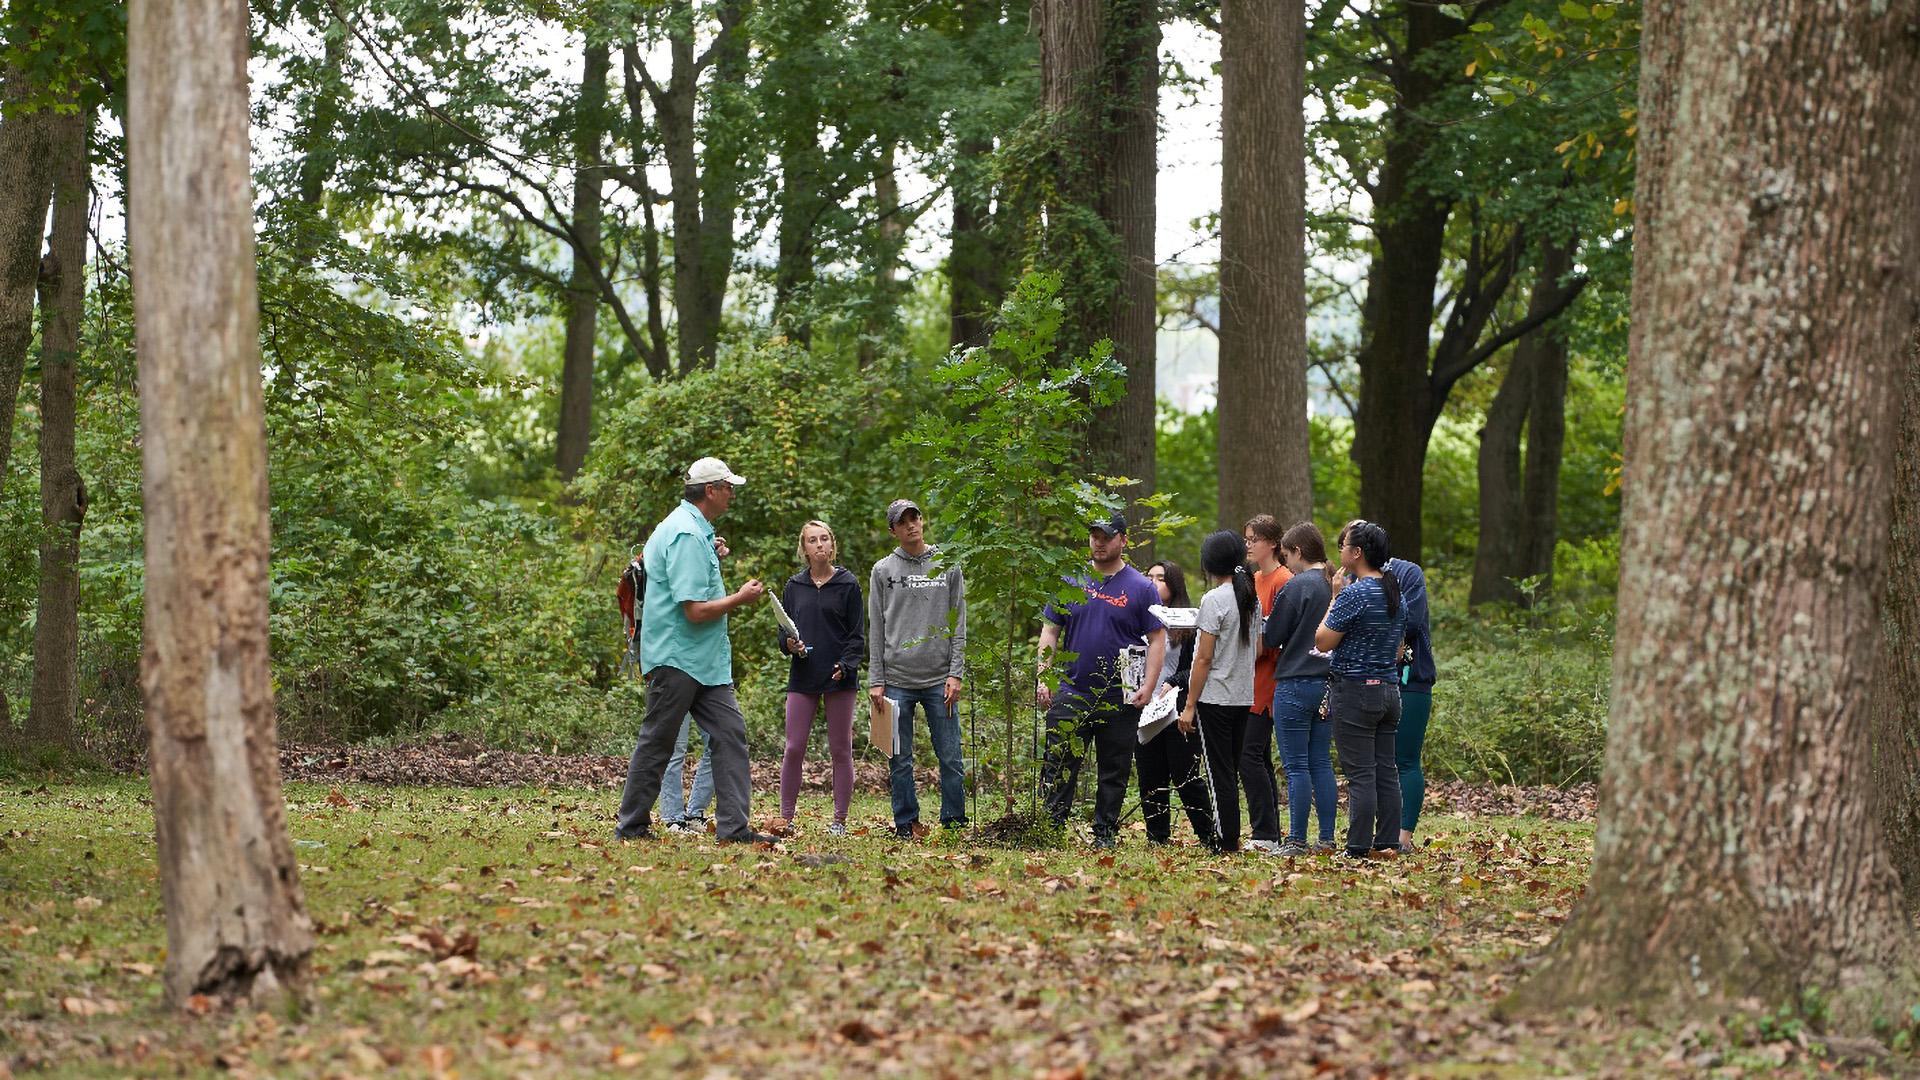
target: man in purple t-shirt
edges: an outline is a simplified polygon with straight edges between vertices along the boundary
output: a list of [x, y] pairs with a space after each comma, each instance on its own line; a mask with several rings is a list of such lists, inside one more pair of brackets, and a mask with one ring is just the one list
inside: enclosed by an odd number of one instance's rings
[[[1036, 695], [1046, 712], [1047, 752], [1042, 778], [1047, 810], [1062, 825], [1071, 811], [1085, 741], [1095, 743], [1097, 783], [1093, 824], [1094, 844], [1103, 848], [1113, 847], [1136, 748], [1139, 715], [1157, 685], [1166, 647], [1165, 625], [1148, 609], [1160, 599], [1154, 583], [1125, 562], [1127, 522], [1117, 513], [1089, 524], [1089, 546], [1093, 573], [1068, 583], [1085, 591], [1085, 601], [1046, 607], [1039, 646], [1041, 678]], [[1123, 687], [1122, 658], [1127, 648], [1146, 644], [1145, 666], [1138, 688]], [[1055, 695], [1045, 676], [1056, 646], [1073, 654]]]

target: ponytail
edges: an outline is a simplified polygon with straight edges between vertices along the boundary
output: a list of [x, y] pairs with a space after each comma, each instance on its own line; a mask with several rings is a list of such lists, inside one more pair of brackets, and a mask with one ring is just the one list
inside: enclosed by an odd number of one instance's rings
[[1387, 569], [1390, 553], [1386, 531], [1379, 525], [1365, 521], [1355, 521], [1345, 532], [1347, 542], [1359, 548], [1367, 566], [1381, 572], [1381, 584], [1389, 618], [1398, 617], [1403, 607], [1399, 581]]
[[1202, 545], [1201, 558], [1202, 569], [1213, 578], [1230, 581], [1239, 613], [1241, 642], [1246, 644], [1251, 642], [1253, 621], [1258, 609], [1258, 597], [1253, 581], [1254, 569], [1248, 564], [1246, 546], [1242, 536], [1229, 530], [1220, 530], [1208, 535]]

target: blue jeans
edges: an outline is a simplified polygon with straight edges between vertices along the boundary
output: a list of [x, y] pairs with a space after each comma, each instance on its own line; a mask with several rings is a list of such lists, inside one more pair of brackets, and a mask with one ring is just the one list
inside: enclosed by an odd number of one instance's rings
[[1311, 677], [1278, 680], [1272, 708], [1276, 734], [1287, 782], [1290, 818], [1287, 840], [1305, 843], [1310, 811], [1318, 813], [1320, 842], [1333, 843], [1338, 799], [1337, 786], [1330, 758], [1333, 724], [1319, 717], [1319, 708], [1326, 686], [1324, 678]]
[[672, 824], [692, 818], [703, 818], [714, 800], [715, 791], [713, 782], [711, 754], [704, 751], [697, 764], [690, 801], [686, 796], [684, 784], [684, 762], [687, 752], [692, 721], [690, 713], [681, 723], [673, 753], [669, 759], [663, 779], [659, 802], [661, 822]]
[[944, 703], [944, 684], [922, 690], [887, 687], [885, 693], [897, 711], [896, 752], [889, 760], [891, 797], [896, 831], [909, 836], [920, 812], [914, 775], [913, 705], [918, 702], [927, 722], [930, 738], [939, 765], [942, 825], [960, 826], [967, 823], [960, 727], [956, 712]]

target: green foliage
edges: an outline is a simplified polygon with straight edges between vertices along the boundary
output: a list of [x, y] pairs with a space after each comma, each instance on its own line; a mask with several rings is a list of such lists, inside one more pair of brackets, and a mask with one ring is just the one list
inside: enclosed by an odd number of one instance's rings
[[944, 422], [917, 424], [901, 442], [934, 464], [929, 494], [946, 513], [950, 534], [944, 550], [968, 570], [968, 661], [975, 694], [988, 702], [1002, 723], [996, 766], [1003, 779], [1006, 810], [1012, 813], [1020, 775], [1016, 720], [1030, 718], [1037, 671], [1032, 641], [1036, 616], [1048, 601], [1074, 599], [1063, 580], [1085, 570], [1084, 523], [1097, 511], [1124, 508], [1127, 499], [1110, 491], [1131, 481], [1084, 477], [1076, 468], [1082, 435], [1095, 409], [1118, 399], [1125, 375], [1105, 341], [1083, 355], [1057, 355], [1055, 345], [1065, 312], [1058, 275], [1036, 272], [1023, 277], [1005, 303], [988, 347], [953, 352], [934, 371], [951, 411]]

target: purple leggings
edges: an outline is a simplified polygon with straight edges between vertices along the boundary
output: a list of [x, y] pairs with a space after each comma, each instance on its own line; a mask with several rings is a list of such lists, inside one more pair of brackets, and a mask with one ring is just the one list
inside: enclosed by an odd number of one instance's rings
[[788, 693], [786, 703], [786, 744], [781, 773], [781, 816], [788, 821], [794, 818], [801, 781], [801, 768], [816, 713], [824, 701], [827, 729], [827, 739], [831, 762], [835, 821], [845, 823], [853, 785], [852, 726], [858, 692], [853, 689], [822, 694]]

